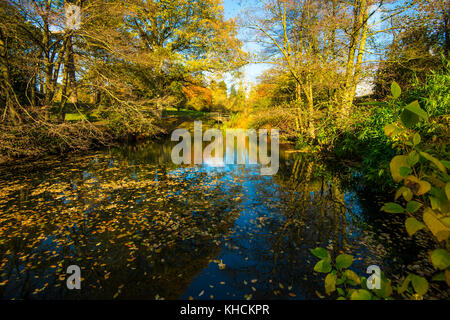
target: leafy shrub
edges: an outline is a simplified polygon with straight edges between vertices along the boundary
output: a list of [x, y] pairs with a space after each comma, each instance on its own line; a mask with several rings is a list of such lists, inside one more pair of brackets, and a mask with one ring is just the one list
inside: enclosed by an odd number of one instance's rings
[[296, 125], [295, 110], [287, 106], [278, 106], [272, 108], [268, 110], [259, 110], [252, 114], [251, 119], [250, 117], [249, 127], [257, 129], [268, 128], [276, 128], [280, 130], [280, 134], [281, 138], [288, 140], [294, 141], [297, 137], [297, 132], [295, 129]]
[[[446, 173], [450, 166], [450, 161], [441, 159], [447, 152], [435, 153], [436, 150], [445, 150], [445, 146], [441, 148], [427, 144], [423, 140], [417, 129], [420, 122], [428, 121], [431, 116], [422, 108], [417, 100], [405, 105], [398, 101], [401, 95], [401, 90], [398, 84], [394, 82], [391, 87], [392, 99], [387, 105], [391, 105], [395, 121], [384, 126], [383, 133], [391, 139], [394, 147], [401, 152], [392, 158], [389, 165], [391, 175], [394, 182], [404, 184], [397, 189], [394, 198], [396, 202], [386, 203], [381, 209], [387, 213], [406, 214], [405, 227], [407, 232], [411, 237], [420, 231], [425, 231], [435, 239], [436, 246], [429, 254], [429, 259], [435, 270], [432, 281], [444, 281], [450, 288], [450, 176]], [[422, 299], [429, 289], [429, 280], [415, 274], [408, 274], [398, 286], [391, 286], [391, 281], [381, 276], [381, 286], [379, 290], [368, 291], [364, 280], [349, 269], [353, 261], [353, 256], [344, 254], [338, 255], [333, 265], [329, 252], [322, 248], [316, 248], [311, 252], [321, 260], [314, 267], [315, 272], [326, 273], [325, 284], [325, 292], [329, 295], [336, 291], [341, 299], [361, 300], [384, 299], [390, 299], [395, 292], [400, 296], [407, 299]]]

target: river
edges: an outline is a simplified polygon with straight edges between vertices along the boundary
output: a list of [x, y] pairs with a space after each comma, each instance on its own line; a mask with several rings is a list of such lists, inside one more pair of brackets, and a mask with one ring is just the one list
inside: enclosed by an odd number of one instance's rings
[[[258, 165], [226, 165], [220, 168], [209, 165], [173, 165], [170, 155], [174, 142], [163, 141], [124, 146], [63, 158], [49, 158], [0, 168], [0, 297], [4, 299], [20, 298], [37, 299], [267, 299], [316, 299], [323, 294], [323, 276], [312, 271], [317, 259], [309, 251], [318, 246], [326, 248], [334, 255], [344, 252], [355, 255], [353, 269], [363, 276], [369, 265], [376, 264], [387, 273], [403, 245], [394, 238], [393, 224], [374, 219], [378, 214], [380, 204], [362, 196], [352, 184], [357, 172], [339, 164], [331, 165], [315, 160], [314, 156], [280, 150], [280, 169], [275, 176], [261, 176]], [[70, 264], [81, 267], [81, 290], [68, 290], [66, 286], [66, 269]]]

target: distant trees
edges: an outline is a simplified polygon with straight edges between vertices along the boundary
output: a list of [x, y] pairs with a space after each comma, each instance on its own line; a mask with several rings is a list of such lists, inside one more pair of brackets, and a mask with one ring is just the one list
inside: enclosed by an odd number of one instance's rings
[[[76, 0], [72, 1], [52, 0], [10, 0], [0, 2], [0, 125], [20, 125], [25, 122], [44, 124], [64, 122], [67, 111], [78, 113], [91, 113], [121, 134], [126, 132], [151, 134], [155, 131], [157, 118], [165, 106], [178, 106], [186, 101], [182, 88], [194, 86], [204, 79], [206, 72], [228, 71], [241, 66], [245, 63], [246, 56], [236, 35], [235, 21], [225, 20], [220, 0], [132, 0], [128, 1], [114, 0]], [[71, 4], [81, 7], [81, 24], [79, 28], [66, 27], [66, 7]]]
[[[325, 1], [300, 0], [271, 0], [258, 3], [259, 7], [252, 11], [248, 11], [243, 25], [255, 32], [254, 40], [260, 43], [264, 48], [259, 57], [259, 61], [273, 64], [272, 75], [276, 75], [276, 86], [280, 90], [273, 90], [274, 100], [281, 95], [285, 97], [290, 96], [288, 100], [297, 118], [296, 123], [297, 130], [311, 139], [315, 138], [316, 128], [315, 124], [324, 112], [333, 113], [336, 126], [345, 126], [351, 113], [358, 86], [366, 79], [373, 76], [373, 72], [380, 63], [386, 71], [392, 68], [393, 60], [399, 60], [399, 52], [407, 53], [411, 48], [414, 53], [422, 56], [426, 62], [418, 60], [416, 65], [426, 69], [437, 64], [439, 53], [431, 50], [430, 42], [439, 42], [443, 53], [448, 43], [448, 0], [417, 0], [400, 2], [396, 1], [360, 0], [345, 1], [339, 0]], [[422, 33], [427, 39], [417, 39], [413, 41], [417, 47], [411, 46], [411, 39], [417, 37], [416, 32]], [[404, 72], [397, 72], [397, 76], [404, 76]], [[417, 28], [422, 22], [422, 29]], [[412, 72], [407, 72], [409, 79]], [[403, 68], [409, 68], [406, 63]], [[385, 59], [389, 53], [390, 58]]]
[[400, 84], [402, 88], [406, 89], [410, 87], [413, 82], [418, 83], [424, 83], [431, 72], [439, 70], [446, 65], [442, 61], [442, 57], [449, 58], [449, 51], [450, 27], [448, 22], [450, 9], [450, 1], [446, 0], [432, 0], [430, 1], [425, 1], [409, 15], [398, 17], [392, 20], [393, 31], [393, 39], [387, 48], [385, 58], [381, 63], [377, 74], [376, 83], [376, 93], [378, 97], [385, 97], [390, 91], [390, 84], [394, 81]]
[[[120, 1], [116, 0], [106, 1], [93, 0], [70, 2], [81, 7], [82, 17], [81, 29], [73, 30], [65, 26], [65, 6], [63, 1], [18, 1], [1, 1], [1, 13], [0, 38], [2, 98], [10, 120], [18, 122], [21, 117], [18, 104], [47, 106], [52, 107], [57, 101], [59, 118], [63, 121], [66, 103], [76, 104], [81, 96], [93, 96], [87, 102], [97, 104], [103, 100], [106, 104], [119, 105], [121, 109], [136, 110], [141, 106], [158, 111], [170, 95], [174, 97], [172, 82], [189, 83], [191, 77], [207, 71], [228, 70], [244, 63], [245, 56], [236, 37], [234, 22], [224, 20], [222, 7], [219, 0], [184, 1], [175, 0], [144, 1], [140, 0]], [[19, 73], [28, 83], [29, 102], [14, 97], [25, 95], [25, 90], [11, 84], [11, 72]], [[14, 79], [21, 78], [16, 73]]]

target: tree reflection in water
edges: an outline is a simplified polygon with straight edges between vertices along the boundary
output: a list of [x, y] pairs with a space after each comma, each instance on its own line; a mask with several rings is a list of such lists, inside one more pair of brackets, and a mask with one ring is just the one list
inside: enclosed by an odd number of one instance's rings
[[[0, 211], [0, 297], [5, 298], [67, 299], [86, 298], [192, 298], [196, 299], [293, 298], [313, 299], [324, 286], [312, 270], [314, 262], [308, 249], [321, 245], [327, 247], [336, 254], [344, 250], [366, 259], [371, 257], [382, 266], [382, 258], [369, 242], [367, 228], [359, 223], [363, 211], [354, 195], [341, 189], [339, 175], [307, 156], [282, 154], [279, 173], [274, 176], [260, 176], [258, 165], [228, 165], [218, 168], [208, 166], [174, 166], [169, 159], [173, 143], [148, 143], [105, 151], [67, 160], [38, 161], [30, 165], [5, 168], [0, 184], [1, 190]], [[68, 291], [65, 284], [67, 266], [78, 264], [82, 270], [82, 290]], [[362, 272], [365, 266], [356, 263]]]

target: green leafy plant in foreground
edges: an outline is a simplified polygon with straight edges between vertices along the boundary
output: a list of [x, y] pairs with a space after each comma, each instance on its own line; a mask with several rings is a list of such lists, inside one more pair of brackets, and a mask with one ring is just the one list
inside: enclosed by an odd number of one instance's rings
[[[407, 105], [400, 110], [396, 108], [396, 101], [401, 95], [401, 90], [398, 84], [393, 82], [391, 87], [392, 99], [392, 105], [396, 121], [384, 127], [384, 133], [394, 141], [394, 146], [402, 150], [402, 154], [394, 156], [390, 163], [390, 172], [394, 181], [403, 184], [396, 192], [394, 198], [396, 202], [385, 203], [382, 209], [385, 213], [406, 214], [405, 227], [407, 232], [412, 238], [418, 231], [428, 232], [436, 241], [436, 248], [429, 253], [429, 258], [436, 271], [430, 281], [445, 281], [450, 286], [450, 189], [450, 178], [447, 172], [450, 162], [442, 159], [423, 143], [421, 135], [413, 129], [420, 121], [428, 121], [429, 114], [419, 106], [418, 100]], [[353, 256], [345, 254], [339, 254], [333, 264], [330, 255], [324, 248], [317, 248], [310, 251], [317, 257], [321, 259], [314, 267], [315, 272], [326, 273], [325, 284], [325, 292], [329, 295], [336, 291], [339, 299], [361, 300], [390, 299], [396, 294], [401, 297], [408, 299], [422, 299], [429, 289], [429, 283], [426, 278], [410, 273], [405, 278], [398, 286], [391, 286], [391, 281], [381, 274], [381, 288], [377, 290], [368, 290], [366, 280], [349, 269], [353, 261]]]
[[312, 254], [321, 259], [314, 267], [314, 271], [327, 274], [325, 278], [325, 292], [328, 296], [334, 293], [338, 295], [338, 300], [370, 300], [391, 299], [392, 292], [391, 281], [386, 278], [383, 273], [380, 276], [380, 289], [369, 290], [367, 286], [367, 279], [360, 276], [350, 269], [349, 268], [353, 263], [354, 259], [352, 255], [344, 254], [339, 254], [333, 263], [330, 253], [326, 249], [319, 247], [311, 250]]
[[[437, 281], [445, 281], [450, 287], [450, 201], [450, 177], [447, 173], [450, 162], [439, 158], [439, 156], [433, 154], [431, 148], [426, 146], [422, 141], [421, 135], [412, 128], [421, 121], [428, 121], [429, 116], [427, 112], [422, 109], [416, 100], [405, 107], [400, 114], [394, 107], [396, 123], [386, 125], [384, 129], [386, 135], [392, 138], [403, 149], [403, 154], [395, 156], [390, 163], [390, 170], [393, 180], [398, 183], [403, 182], [403, 186], [397, 189], [395, 196], [395, 202], [386, 203], [381, 210], [390, 213], [404, 213], [406, 217], [405, 224], [406, 230], [411, 237], [421, 230], [431, 233], [438, 245], [428, 256], [437, 273], [431, 279]], [[407, 287], [409, 283], [418, 287], [417, 276], [409, 274], [405, 279], [402, 288]], [[393, 82], [391, 88], [394, 101], [400, 97], [401, 90], [397, 83]], [[424, 283], [422, 287], [429, 287], [425, 280], [419, 280]], [[403, 199], [403, 205], [397, 202]]]
[[380, 273], [380, 285], [379, 289], [369, 289], [367, 283], [368, 279], [357, 274], [349, 268], [353, 263], [353, 256], [346, 254], [339, 254], [333, 263], [330, 253], [324, 248], [319, 247], [311, 250], [312, 254], [321, 260], [314, 265], [314, 271], [327, 274], [324, 281], [325, 293], [328, 295], [337, 294], [337, 300], [393, 300], [396, 295], [413, 300], [421, 300], [428, 290], [429, 287], [428, 282], [425, 278], [414, 274], [409, 274], [403, 282], [397, 286], [393, 286], [391, 281], [385, 276], [383, 272]]

